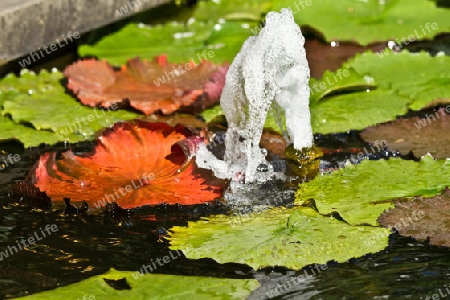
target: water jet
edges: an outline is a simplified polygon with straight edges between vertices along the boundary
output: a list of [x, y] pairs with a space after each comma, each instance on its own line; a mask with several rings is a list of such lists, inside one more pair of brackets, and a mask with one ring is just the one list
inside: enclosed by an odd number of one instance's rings
[[[217, 159], [204, 145], [199, 148], [196, 161], [199, 167], [213, 170], [217, 177], [245, 183], [262, 182], [275, 178], [273, 169], [257, 168], [262, 165], [270, 166], [265, 159], [267, 151], [258, 147], [266, 118], [269, 112], [273, 115], [280, 127], [287, 142], [292, 144], [289, 148], [289, 160], [294, 161], [299, 161], [311, 158], [316, 159], [317, 155], [310, 156], [311, 152], [318, 153], [313, 145], [313, 137], [310, 120], [309, 101], [310, 93], [309, 84], [310, 72], [304, 47], [305, 40], [299, 27], [295, 22], [290, 9], [282, 9], [280, 13], [272, 12], [268, 13], [264, 27], [257, 36], [251, 36], [245, 42], [229, 68], [220, 102], [228, 124], [225, 141], [225, 151], [224, 160]], [[258, 172], [258, 169], [264, 169], [264, 172]]]

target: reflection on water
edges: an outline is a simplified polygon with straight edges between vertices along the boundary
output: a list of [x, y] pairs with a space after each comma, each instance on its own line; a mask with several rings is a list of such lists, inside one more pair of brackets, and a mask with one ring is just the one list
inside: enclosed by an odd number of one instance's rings
[[[139, 271], [142, 267], [170, 254], [167, 243], [164, 239], [167, 230], [176, 225], [186, 226], [188, 220], [195, 220], [202, 216], [227, 212], [231, 214], [229, 209], [218, 203], [187, 207], [162, 205], [157, 207], [136, 209], [131, 217], [126, 214], [107, 212], [101, 214], [65, 215], [63, 205], [46, 211], [33, 208], [10, 198], [6, 189], [7, 184], [24, 178], [41, 153], [48, 149], [41, 148], [19, 152], [22, 160], [0, 172], [0, 178], [7, 178], [0, 186], [0, 298], [11, 298], [50, 289], [80, 281], [86, 278], [106, 272], [111, 267], [121, 270]], [[277, 267], [255, 271], [246, 265], [234, 264], [219, 264], [210, 259], [188, 260], [182, 255], [154, 269], [154, 273], [235, 278], [257, 278], [263, 285], [249, 299], [383, 299], [390, 295], [390, 299], [418, 299], [433, 295], [450, 282], [449, 273], [450, 256], [447, 248], [429, 247], [408, 238], [391, 237], [390, 247], [381, 253], [354, 260], [345, 264], [313, 265], [297, 272]], [[57, 227], [57, 231], [42, 237], [41, 232], [53, 224]], [[28, 244], [22, 249], [12, 249], [23, 240]], [[75, 151], [87, 150], [86, 145], [80, 145]], [[346, 139], [347, 144], [354, 137], [351, 133]], [[266, 190], [260, 195], [268, 195]]]

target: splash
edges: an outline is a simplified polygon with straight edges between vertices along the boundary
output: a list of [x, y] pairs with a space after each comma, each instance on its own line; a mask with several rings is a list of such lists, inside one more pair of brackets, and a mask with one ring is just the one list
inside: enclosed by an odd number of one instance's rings
[[285, 137], [297, 150], [313, 146], [313, 136], [310, 122], [309, 101], [310, 92], [308, 84], [310, 72], [304, 47], [304, 38], [299, 27], [295, 22], [291, 10], [282, 8], [281, 13], [271, 12], [267, 15], [265, 26], [260, 32], [258, 36], [249, 37], [235, 58], [226, 76], [226, 80], [220, 103], [228, 123], [228, 128], [225, 140], [225, 155], [223, 161], [218, 159], [203, 145], [197, 154], [197, 164], [201, 167], [213, 170], [217, 177], [241, 180], [245, 176], [245, 183], [266, 181], [271, 178], [271, 172], [258, 172], [258, 167], [262, 164], [268, 165], [265, 159], [266, 151], [258, 147], [266, 118], [269, 110], [281, 124], [280, 110], [284, 111], [286, 128]]

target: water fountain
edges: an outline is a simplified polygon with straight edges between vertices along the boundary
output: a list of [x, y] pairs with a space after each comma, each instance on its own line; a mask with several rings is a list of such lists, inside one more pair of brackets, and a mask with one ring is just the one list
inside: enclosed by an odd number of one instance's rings
[[260, 148], [259, 144], [265, 121], [269, 110], [273, 115], [281, 128], [285, 128], [284, 136], [288, 143], [292, 143], [285, 154], [287, 158], [296, 161], [302, 161], [308, 165], [312, 159], [318, 158], [313, 146], [313, 137], [310, 121], [309, 100], [310, 92], [308, 84], [310, 76], [310, 72], [304, 47], [305, 40], [299, 27], [295, 22], [291, 10], [282, 8], [281, 13], [273, 12], [268, 13], [264, 27], [257, 36], [252, 36], [248, 38], [235, 58], [226, 76], [226, 81], [220, 102], [228, 123], [225, 141], [225, 153], [224, 160], [219, 160], [203, 145], [199, 148], [196, 161], [200, 167], [213, 170], [216, 176], [246, 183], [263, 182], [274, 178], [273, 169], [266, 172], [258, 172], [258, 166], [263, 164], [269, 166], [265, 159], [266, 151]]

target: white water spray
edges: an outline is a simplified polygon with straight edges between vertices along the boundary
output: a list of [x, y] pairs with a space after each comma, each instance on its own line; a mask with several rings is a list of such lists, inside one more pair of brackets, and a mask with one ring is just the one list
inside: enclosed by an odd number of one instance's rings
[[268, 164], [265, 160], [265, 152], [258, 146], [269, 109], [277, 117], [281, 108], [285, 114], [287, 133], [285, 137], [288, 143], [292, 142], [295, 149], [300, 150], [305, 147], [313, 147], [313, 137], [310, 121], [309, 100], [310, 92], [308, 84], [310, 72], [304, 47], [304, 38], [299, 27], [295, 22], [292, 13], [289, 9], [282, 9], [281, 13], [271, 12], [267, 15], [265, 26], [257, 36], [248, 37], [230, 67], [226, 76], [226, 81], [221, 98], [220, 103], [228, 123], [225, 141], [225, 155], [223, 161], [218, 159], [203, 145], [199, 149], [196, 160], [199, 167], [213, 170], [217, 177], [239, 180], [240, 175], [244, 175], [246, 184], [255, 181], [264, 181], [270, 179], [270, 173], [259, 174], [257, 167], [263, 163]]

